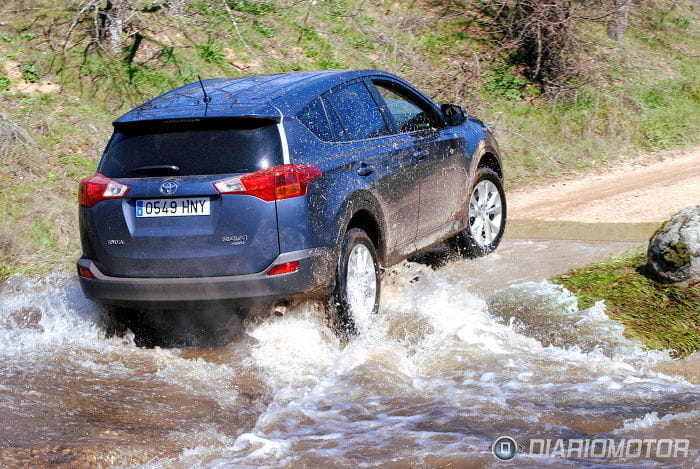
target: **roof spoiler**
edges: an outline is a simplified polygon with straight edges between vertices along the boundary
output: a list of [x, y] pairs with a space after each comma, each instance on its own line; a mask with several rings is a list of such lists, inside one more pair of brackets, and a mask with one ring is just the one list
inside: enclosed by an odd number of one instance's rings
[[243, 115], [239, 116], [218, 116], [202, 117], [198, 116], [186, 117], [172, 117], [160, 119], [127, 120], [129, 121], [116, 120], [111, 124], [116, 128], [142, 127], [147, 126], [166, 126], [170, 124], [174, 125], [201, 122], [213, 122], [222, 123], [225, 121], [232, 121], [253, 120], [268, 121], [277, 124], [281, 122], [281, 117], [278, 115], [274, 116], [264, 115]]

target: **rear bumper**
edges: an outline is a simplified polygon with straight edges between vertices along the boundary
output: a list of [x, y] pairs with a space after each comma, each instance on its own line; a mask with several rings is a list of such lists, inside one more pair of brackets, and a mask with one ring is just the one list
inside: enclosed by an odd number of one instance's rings
[[[244, 305], [264, 304], [300, 296], [313, 297], [321, 297], [329, 295], [334, 287], [335, 253], [332, 248], [316, 248], [280, 254], [263, 272], [251, 274], [232, 276], [185, 278], [148, 278], [114, 277], [103, 274], [91, 259], [82, 257], [76, 265], [89, 269], [94, 278], [80, 277], [81, 286], [86, 297], [101, 304], [131, 307], [158, 308], [180, 308], [190, 303], [213, 302], [229, 302]], [[295, 272], [271, 276], [267, 273], [273, 266], [298, 260], [299, 268]]]

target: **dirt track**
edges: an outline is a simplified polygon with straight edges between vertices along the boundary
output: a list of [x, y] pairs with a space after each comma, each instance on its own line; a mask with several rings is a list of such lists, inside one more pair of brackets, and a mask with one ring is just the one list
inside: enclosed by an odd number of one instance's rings
[[582, 176], [543, 186], [510, 192], [508, 196], [508, 218], [514, 220], [569, 221], [591, 223], [646, 223], [663, 221], [682, 208], [700, 204], [700, 145], [688, 150], [639, 158], [602, 171], [598, 174]]

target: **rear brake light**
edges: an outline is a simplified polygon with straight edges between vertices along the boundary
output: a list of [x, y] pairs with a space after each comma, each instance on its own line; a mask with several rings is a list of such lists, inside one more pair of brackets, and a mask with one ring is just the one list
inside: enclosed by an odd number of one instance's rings
[[268, 271], [267, 275], [277, 275], [281, 274], [290, 273], [297, 271], [299, 266], [299, 261], [294, 261], [275, 266]]
[[90, 279], [94, 278], [94, 276], [91, 271], [87, 268], [82, 266], [78, 266], [78, 272], [80, 277], [88, 278]]
[[124, 197], [129, 190], [130, 186], [114, 181], [99, 173], [81, 181], [79, 191], [79, 204], [86, 207], [91, 207], [102, 200], [120, 198]]
[[245, 194], [254, 196], [266, 201], [272, 201], [305, 195], [310, 181], [321, 175], [320, 169], [313, 165], [299, 164], [287, 164], [216, 182], [214, 186], [220, 194]]

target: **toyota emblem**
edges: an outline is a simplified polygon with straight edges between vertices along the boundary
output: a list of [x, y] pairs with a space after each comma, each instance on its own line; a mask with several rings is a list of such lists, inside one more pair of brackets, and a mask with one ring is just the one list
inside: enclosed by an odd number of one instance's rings
[[160, 192], [165, 195], [171, 195], [175, 193], [177, 191], [178, 185], [176, 182], [172, 181], [167, 181], [163, 183], [162, 183], [160, 187]]

